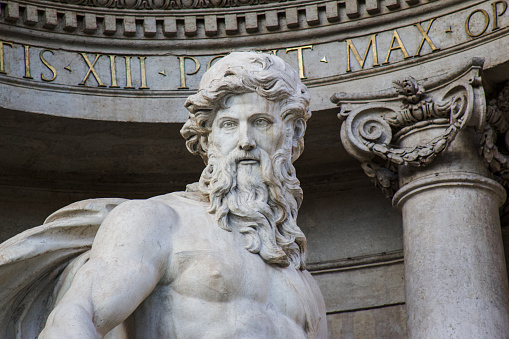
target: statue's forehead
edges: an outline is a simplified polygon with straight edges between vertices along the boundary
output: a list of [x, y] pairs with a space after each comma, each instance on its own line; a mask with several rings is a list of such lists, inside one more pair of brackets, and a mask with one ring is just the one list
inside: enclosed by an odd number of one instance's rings
[[246, 93], [234, 95], [227, 98], [225, 102], [225, 107], [218, 110], [216, 114], [216, 118], [220, 114], [250, 114], [248, 115], [263, 113], [279, 116], [281, 112], [283, 101], [279, 100], [271, 100], [254, 92], [250, 92]]

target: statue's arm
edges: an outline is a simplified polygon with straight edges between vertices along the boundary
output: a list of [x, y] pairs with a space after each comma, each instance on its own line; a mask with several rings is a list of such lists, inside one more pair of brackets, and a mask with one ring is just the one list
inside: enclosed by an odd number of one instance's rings
[[89, 261], [79, 270], [70, 287], [60, 302], [50, 315], [44, 329], [39, 338], [100, 338], [128, 317], [153, 290], [161, 279], [166, 269], [171, 248], [170, 233], [178, 222], [178, 217], [172, 209], [163, 203], [151, 201], [129, 201], [117, 207], [110, 213], [101, 226], [92, 247]]

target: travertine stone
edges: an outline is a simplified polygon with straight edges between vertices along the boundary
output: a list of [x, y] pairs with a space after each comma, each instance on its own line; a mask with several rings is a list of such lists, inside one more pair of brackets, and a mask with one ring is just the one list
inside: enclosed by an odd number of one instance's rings
[[338, 5], [336, 1], [330, 1], [326, 3], [325, 12], [328, 22], [335, 22], [339, 21], [339, 10]]
[[104, 33], [108, 35], [112, 35], [116, 33], [117, 27], [116, 21], [116, 17], [112, 15], [108, 15], [104, 16]]
[[360, 15], [357, 0], [345, 0], [346, 9], [346, 13], [349, 19], [358, 18]]
[[184, 19], [184, 27], [185, 35], [191, 37], [196, 35], [197, 34], [197, 30], [196, 17], [194, 16], [186, 16]]
[[171, 37], [176, 36], [177, 32], [177, 30], [176, 19], [173, 17], [165, 17], [163, 23], [163, 31], [165, 36], [167, 37]]
[[[237, 15], [237, 25], [241, 28], [246, 16], [258, 15], [263, 16], [268, 11], [275, 11], [285, 21], [286, 10], [294, 8], [302, 14], [302, 20], [311, 22], [310, 26], [320, 26], [328, 31], [332, 29], [329, 24], [339, 21], [338, 8], [342, 10], [346, 7], [349, 14], [347, 21], [361, 18], [370, 19], [374, 11], [378, 13], [373, 4], [366, 4], [364, 0], [339, 1], [323, 1], [313, 5], [317, 7], [318, 13], [322, 13], [324, 5], [327, 19], [315, 23], [316, 16], [314, 11], [310, 12], [305, 8], [310, 5], [305, 1], [278, 1], [278, 5], [272, 2], [262, 1], [257, 4], [232, 1], [220, 1], [213, 4], [207, 1], [197, 1], [187, 4], [179, 0], [163, 1], [101, 1], [84, 0], [78, 2], [69, 0], [66, 5], [65, 0], [59, 3], [57, 10], [58, 14], [57, 18], [58, 24], [54, 26], [48, 26], [44, 28], [60, 33], [66, 32], [61, 24], [64, 18], [61, 14], [67, 11], [76, 11], [80, 19], [87, 13], [95, 14], [100, 20], [107, 15], [111, 15], [114, 10], [119, 20], [117, 24], [121, 30], [125, 19], [132, 16], [138, 17], [140, 26], [143, 17], [154, 16], [157, 21], [163, 21], [166, 14], [182, 9], [178, 16], [179, 24], [183, 26], [181, 21], [185, 21], [186, 17], [196, 17], [201, 21], [204, 16], [195, 14], [190, 8], [215, 7], [204, 9], [204, 15], [216, 15], [216, 19], [222, 22], [224, 15]], [[414, 1], [405, 5], [402, 9], [417, 9], [413, 12], [425, 13], [428, 9], [425, 3]], [[38, 0], [37, 5], [39, 11], [43, 12], [56, 8], [53, 0]], [[248, 36], [256, 30], [238, 30], [236, 34], [228, 34], [225, 30], [221, 30], [217, 33], [222, 37], [229, 36]], [[6, 16], [7, 22], [21, 26], [30, 25], [23, 20], [18, 20], [19, 12], [17, 16]], [[437, 5], [430, 9], [435, 11], [439, 7], [447, 7], [457, 4], [461, 0], [448, 0], [442, 5]], [[268, 30], [290, 31], [292, 28], [285, 25], [274, 26], [269, 24]], [[25, 0], [20, 3], [6, 2], [13, 10], [17, 5], [23, 12], [27, 5]], [[400, 7], [393, 4], [393, 0], [384, 2], [390, 11]], [[97, 30], [93, 33], [86, 33], [100, 36], [109, 35], [102, 30]], [[204, 30], [199, 30], [196, 35], [198, 39], [207, 37]], [[79, 36], [83, 33], [84, 26], [79, 25], [75, 33]], [[119, 40], [126, 36], [128, 42], [131, 35], [116, 36]], [[344, 32], [343, 28], [335, 27], [335, 32]], [[404, 13], [394, 13], [395, 15], [404, 18]], [[186, 35], [181, 35], [178, 39], [185, 39]], [[159, 39], [164, 40], [163, 36], [155, 36]], [[287, 35], [292, 38], [292, 32]], [[357, 22], [350, 24], [357, 26]], [[139, 34], [139, 38], [145, 35]]]
[[136, 32], [136, 24], [135, 17], [131, 16], [126, 16], [128, 17], [124, 17], [123, 22], [124, 31], [123, 34], [130, 37], [133, 36], [135, 36]]
[[299, 21], [297, 8], [293, 7], [289, 8], [287, 8], [285, 12], [286, 14], [285, 16], [286, 20], [286, 24], [288, 28], [294, 28], [299, 27]]
[[[497, 18], [501, 29], [493, 31], [492, 1], [421, 1], [412, 7], [402, 0], [400, 9], [387, 9], [393, 1], [378, 1], [382, 13], [374, 15], [369, 13], [373, 1], [358, 1], [360, 17], [351, 19], [345, 14], [345, 1], [260, 1], [260, 5], [199, 9], [197, 36], [191, 38], [184, 35], [184, 17], [195, 11], [173, 8], [152, 10], [146, 7], [158, 1], [130, 1], [137, 9], [121, 9], [128, 1], [113, 1], [117, 7], [104, 8], [105, 1], [61, 1], [41, 0], [33, 1], [17, 1], [22, 19], [13, 24], [4, 20], [10, 3], [2, 2], [0, 20], [0, 37], [14, 45], [3, 44], [6, 74], [0, 74], [1, 135], [0, 139], [2, 199], [14, 200], [4, 185], [13, 185], [11, 192], [21, 185], [35, 185], [25, 189], [24, 197], [18, 196], [19, 205], [27, 205], [26, 198], [40, 189], [48, 193], [40, 199], [52, 202], [35, 212], [34, 203], [30, 203], [29, 212], [18, 209], [19, 218], [2, 200], [0, 236], [4, 239], [27, 226], [39, 224], [42, 216], [71, 202], [99, 195], [143, 198], [183, 188], [189, 177], [199, 177], [199, 164], [185, 157], [183, 146], [178, 144], [175, 126], [184, 122], [188, 114], [183, 105], [186, 97], [198, 88], [198, 82], [213, 58], [234, 49], [254, 48], [274, 52], [294, 67], [298, 66], [297, 51], [285, 52], [288, 47], [312, 45], [314, 49], [303, 49], [303, 67], [313, 99], [312, 109], [317, 117], [336, 116], [328, 99], [332, 92], [375, 91], [390, 88], [392, 79], [402, 79], [410, 74], [417, 78], [435, 78], [454, 69], [458, 62], [480, 54], [487, 58], [484, 82], [493, 89], [508, 76], [505, 71], [509, 45], [507, 31], [509, 11]], [[317, 124], [314, 134], [307, 133], [307, 155], [296, 164], [307, 196], [303, 206], [313, 206], [308, 211], [314, 218], [299, 213], [309, 245], [311, 267], [324, 266], [333, 260], [353, 264], [349, 257], [402, 249], [402, 227], [396, 211], [390, 208], [390, 200], [383, 202], [379, 191], [343, 188], [368, 185], [368, 177], [352, 180], [350, 174], [358, 169], [339, 144], [337, 131], [322, 132], [323, 126]], [[382, 65], [394, 30], [398, 31], [411, 58], [404, 59], [400, 50], [393, 50], [389, 63], [372, 68], [372, 47], [367, 53], [363, 68], [345, 43], [350, 38], [363, 59], [370, 37], [377, 32], [378, 62]], [[118, 141], [114, 133], [133, 125], [142, 130], [154, 124], [170, 129], [169, 154], [165, 157], [163, 143], [145, 135]], [[468, 14], [480, 8], [486, 10], [491, 20], [486, 33], [474, 39], [465, 34], [464, 24]], [[144, 35], [144, 17], [156, 17], [158, 29], [163, 28], [163, 17], [177, 17], [174, 29], [151, 38]], [[418, 22], [426, 32], [431, 18], [435, 18], [428, 35], [440, 50], [432, 53], [426, 40], [419, 57], [415, 57], [422, 35], [417, 28]], [[98, 87], [94, 75], [90, 74], [84, 86], [79, 86], [89, 68], [79, 52], [85, 52], [91, 62], [102, 53], [94, 67], [106, 87]], [[136, 16], [138, 31], [134, 38], [122, 36], [123, 17]], [[57, 8], [58, 26], [51, 31], [42, 27], [46, 7]], [[277, 10], [281, 23], [276, 31], [267, 34], [264, 11]], [[95, 33], [83, 34], [85, 12], [97, 13], [99, 28]], [[317, 3], [321, 22], [318, 26], [308, 27], [305, 6]], [[226, 36], [223, 16], [227, 14], [236, 14], [240, 29], [236, 34]], [[203, 25], [204, 14], [215, 16], [220, 29], [211, 40]], [[36, 3], [41, 22], [30, 28], [26, 21], [27, 6]], [[287, 29], [288, 11], [292, 7], [299, 15], [301, 26]], [[131, 56], [132, 83], [135, 89], [126, 89], [125, 56]], [[30, 45], [29, 56], [33, 79], [25, 78], [24, 45]], [[41, 73], [49, 80], [53, 74], [41, 61], [40, 53], [59, 72], [54, 82], [41, 80]], [[73, 139], [68, 126], [88, 121], [91, 127], [87, 135], [78, 128]], [[196, 68], [193, 59], [185, 58], [185, 68], [180, 72], [178, 56], [193, 56], [202, 65], [197, 74], [189, 75]], [[141, 64], [139, 57], [144, 58], [149, 89], [141, 89]], [[79, 21], [65, 32], [66, 10], [76, 14]], [[323, 187], [345, 197], [341, 200], [323, 199]], [[482, 12], [473, 15], [473, 30], [482, 29]], [[349, 293], [339, 289], [337, 300], [349, 304]], [[378, 286], [378, 279], [386, 279], [374, 274], [366, 278], [371, 286]], [[105, 14], [110, 15], [113, 29], [105, 30]], [[189, 89], [179, 89], [183, 73]], [[57, 198], [51, 194], [58, 190], [70, 193]], [[324, 139], [324, 134], [334, 134], [334, 143]], [[118, 87], [114, 87], [113, 74], [115, 62]], [[350, 274], [337, 274], [341, 281], [349, 280]], [[329, 8], [334, 8], [329, 17], [341, 22], [334, 24], [327, 17]], [[349, 53], [352, 72], [346, 71]], [[363, 307], [369, 308], [381, 306], [367, 302]], [[328, 129], [340, 124], [331, 120]], [[37, 127], [38, 117], [47, 119]], [[61, 128], [48, 129], [62, 121]], [[13, 116], [9, 123], [5, 120], [6, 114]], [[194, 1], [205, 5], [211, 1]], [[248, 18], [253, 18], [251, 27]]]
[[276, 30], [279, 28], [279, 22], [278, 15], [277, 11], [271, 10], [273, 11], [266, 11], [265, 14], [265, 24], [267, 29], [271, 31]]
[[36, 25], [38, 22], [38, 17], [37, 8], [36, 6], [28, 5], [27, 4], [25, 11], [25, 24], [32, 26]]
[[[77, 27], [77, 17], [76, 12], [70, 11], [66, 11], [64, 14], [64, 25], [63, 29], [66, 31], [74, 31]], [[104, 18], [105, 29], [105, 33], [106, 33], [107, 25], [107, 17]], [[116, 30], [116, 24], [114, 27], [115, 27]]]
[[317, 5], [309, 5], [305, 7], [306, 18], [307, 24], [312, 26], [314, 25], [318, 25], [320, 22], [318, 13], [318, 9]]
[[43, 27], [46, 28], [51, 29], [55, 28], [58, 24], [57, 12], [56, 9], [51, 8], [47, 8], [44, 13], [44, 19], [45, 19]]
[[206, 15], [204, 16], [205, 34], [208, 36], [212, 36], [217, 34], [217, 17], [214, 15]]
[[7, 5], [7, 9], [5, 13], [5, 17], [6, 21], [13, 23], [17, 21], [18, 20], [20, 15], [19, 10], [19, 4], [11, 1]]
[[[504, 338], [509, 332], [509, 293], [498, 209], [506, 199], [505, 190], [492, 179], [487, 178], [488, 173], [477, 154], [480, 135], [471, 130], [461, 131], [447, 150], [430, 167], [423, 169], [410, 178], [399, 175], [404, 183], [394, 197], [394, 204], [402, 209], [404, 232], [406, 295], [409, 338]], [[416, 138], [429, 138], [436, 134], [433, 130], [423, 130], [400, 140], [403, 147], [414, 143]]]
[[342, 271], [329, 270], [312, 274], [323, 292], [326, 308], [328, 313], [333, 313], [351, 311], [369, 308], [373, 305], [380, 305], [401, 304], [405, 302], [405, 295], [404, 266], [401, 259], [399, 262], [386, 264], [382, 263], [378, 265], [361, 265], [357, 268], [349, 268]]
[[380, 12], [380, 8], [379, 1], [377, 0], [366, 0], [366, 11], [370, 14], [375, 14]]
[[253, 33], [258, 31], [258, 15], [255, 13], [249, 12], [251, 13], [246, 13], [245, 17], [246, 31], [249, 33]]
[[225, 15], [225, 29], [227, 34], [235, 34], [238, 32], [237, 17], [235, 14], [227, 14], [229, 15]]
[[96, 30], [97, 32], [97, 18], [95, 14], [90, 13], [86, 13], [84, 17], [83, 24], [84, 22], [84, 32], [87, 33], [94, 33]]
[[144, 20], [144, 35], [147, 37], [153, 37], [155, 36], [157, 32], [156, 23], [155, 17], [145, 17]]
[[387, 339], [407, 339], [405, 322], [406, 316], [405, 305], [385, 305], [384, 307], [350, 312], [335, 313], [328, 315], [329, 325], [329, 339], [346, 338], [354, 338]]
[[394, 10], [400, 8], [400, 0], [387, 0], [385, 1], [384, 2], [385, 6], [390, 10]]
[[341, 133], [345, 149], [362, 162], [365, 172], [390, 196], [395, 192], [392, 204], [401, 209], [403, 215], [406, 301], [408, 316], [407, 324], [409, 338], [505, 338], [509, 332], [509, 292], [498, 210], [507, 197], [502, 186], [493, 180], [484, 160], [479, 155], [483, 133], [489, 127], [505, 132], [509, 126], [500, 111], [492, 110], [487, 114], [481, 75], [482, 59], [476, 58], [468, 65], [451, 72], [424, 85], [413, 78], [394, 81], [395, 92], [364, 93], [350, 98], [345, 94], [337, 94], [332, 100], [340, 103], [342, 108], [340, 115], [344, 120]]

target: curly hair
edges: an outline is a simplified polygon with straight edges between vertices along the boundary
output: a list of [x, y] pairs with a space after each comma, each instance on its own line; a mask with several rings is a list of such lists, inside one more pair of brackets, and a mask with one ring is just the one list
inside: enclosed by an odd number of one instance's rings
[[[310, 96], [306, 87], [301, 81], [296, 71], [280, 58], [273, 55], [254, 52], [234, 52], [215, 63], [204, 75], [200, 83], [198, 92], [188, 97], [184, 106], [190, 111], [189, 118], [181, 130], [181, 134], [186, 140], [186, 146], [192, 154], [199, 154], [207, 164], [208, 135], [211, 131], [212, 123], [218, 110], [226, 107], [226, 100], [233, 95], [255, 92], [270, 101], [283, 101], [281, 116], [285, 124], [290, 123], [294, 124], [298, 120], [302, 120], [304, 129], [307, 121], [311, 115], [309, 108]], [[292, 148], [292, 162], [296, 160], [302, 152], [304, 147], [304, 130], [296, 139]]]

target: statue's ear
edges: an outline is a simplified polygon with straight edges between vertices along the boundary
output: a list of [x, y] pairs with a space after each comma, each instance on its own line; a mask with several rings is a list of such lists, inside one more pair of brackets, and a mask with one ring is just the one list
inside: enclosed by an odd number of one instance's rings
[[306, 128], [306, 122], [303, 120], [305, 119], [297, 119], [294, 123], [294, 131], [293, 138], [294, 142], [302, 138], [304, 135]]

